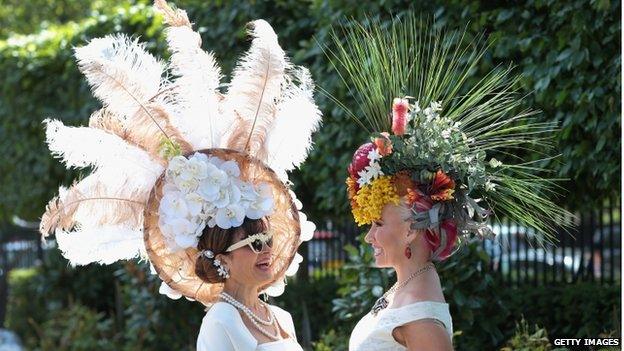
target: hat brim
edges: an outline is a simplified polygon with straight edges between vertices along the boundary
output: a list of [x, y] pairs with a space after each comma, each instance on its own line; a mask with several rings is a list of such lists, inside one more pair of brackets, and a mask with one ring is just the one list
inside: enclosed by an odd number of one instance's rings
[[[232, 160], [237, 162], [241, 171], [240, 178], [244, 181], [251, 182], [255, 184], [264, 183], [269, 185], [273, 193], [274, 205], [273, 213], [268, 217], [273, 235], [273, 242], [272, 251], [273, 257], [271, 267], [274, 279], [259, 290], [263, 290], [278, 280], [283, 278], [287, 269], [292, 261], [299, 245], [301, 232], [298, 212], [286, 186], [282, 183], [274, 171], [267, 166], [261, 161], [247, 154], [238, 151], [227, 149], [207, 149], [192, 152], [202, 153], [211, 156], [215, 156], [223, 160]], [[222, 282], [214, 284], [204, 281], [195, 274], [195, 266], [199, 251], [195, 247], [176, 252], [171, 252], [167, 246], [166, 241], [159, 227], [159, 206], [163, 193], [164, 173], [159, 178], [151, 192], [144, 214], [144, 237], [145, 247], [149, 258], [160, 278], [170, 287], [188, 298], [196, 300], [206, 305], [210, 305], [216, 301], [223, 288]]]

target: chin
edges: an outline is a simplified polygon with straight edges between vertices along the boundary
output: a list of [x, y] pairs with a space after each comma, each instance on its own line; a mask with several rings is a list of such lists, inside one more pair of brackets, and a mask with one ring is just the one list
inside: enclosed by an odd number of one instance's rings
[[254, 276], [255, 280], [262, 284], [262, 285], [267, 284], [274, 280], [274, 276], [272, 273], [260, 272], [256, 272], [256, 273]]
[[386, 261], [384, 258], [375, 257], [375, 266], [378, 268], [387, 268], [391, 267]]

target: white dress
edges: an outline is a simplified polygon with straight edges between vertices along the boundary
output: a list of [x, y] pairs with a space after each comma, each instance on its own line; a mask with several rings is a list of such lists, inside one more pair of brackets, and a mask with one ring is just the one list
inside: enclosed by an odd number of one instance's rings
[[443, 324], [449, 336], [452, 337], [453, 329], [451, 316], [449, 312], [449, 306], [447, 303], [428, 301], [422, 301], [395, 308], [387, 308], [382, 310], [375, 316], [371, 313], [366, 314], [357, 324], [351, 335], [349, 343], [349, 351], [393, 351], [406, 350], [406, 348], [395, 340], [392, 333], [395, 328], [417, 320], [428, 319], [435, 319]]
[[259, 344], [243, 322], [238, 310], [233, 306], [224, 302], [217, 302], [210, 309], [203, 318], [197, 341], [197, 351], [303, 351], [302, 347], [297, 343], [292, 318], [288, 312], [276, 306], [269, 305], [282, 329], [288, 333], [291, 337], [286, 339]]

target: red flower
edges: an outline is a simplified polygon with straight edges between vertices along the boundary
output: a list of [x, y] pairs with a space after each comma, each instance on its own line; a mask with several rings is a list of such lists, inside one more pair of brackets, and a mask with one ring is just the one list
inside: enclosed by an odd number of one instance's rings
[[419, 212], [428, 211], [434, 205], [430, 198], [421, 191], [416, 187], [412, 189], [407, 189], [407, 200], [409, 205], [413, 206], [416, 211]]
[[407, 118], [409, 106], [408, 100], [406, 99], [395, 98], [393, 101], [392, 112], [392, 130], [395, 135], [400, 136], [404, 134], [406, 129], [407, 122]]
[[389, 140], [389, 135], [386, 131], [381, 133], [382, 136], [374, 139], [374, 144], [376, 147], [380, 156], [385, 156], [391, 154], [393, 150], [393, 148], [390, 138]]
[[369, 152], [375, 148], [375, 145], [372, 143], [365, 143], [358, 148], [355, 152], [353, 156], [352, 162], [348, 168], [349, 173], [354, 179], [358, 179], [359, 177], [358, 173], [366, 168], [370, 163], [368, 156]]
[[446, 174], [442, 170], [438, 170], [435, 175], [430, 187], [429, 192], [432, 200], [437, 201], [447, 201], [453, 199], [453, 195], [455, 186], [455, 182]]
[[[444, 231], [446, 235], [446, 243], [443, 249], [436, 259], [441, 260], [448, 258], [453, 251], [457, 238], [457, 226], [454, 220], [450, 219], [446, 219], [440, 223], [440, 231]], [[440, 247], [441, 243], [441, 237], [432, 230], [427, 228], [425, 235], [430, 248], [432, 251], [436, 251]]]

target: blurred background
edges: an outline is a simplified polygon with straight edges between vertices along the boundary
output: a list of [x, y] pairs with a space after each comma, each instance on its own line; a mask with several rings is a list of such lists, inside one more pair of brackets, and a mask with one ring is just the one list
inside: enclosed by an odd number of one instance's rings
[[[328, 43], [330, 26], [348, 18], [364, 22], [372, 18], [384, 22], [413, 11], [436, 19], [436, 25], [467, 30], [470, 37], [484, 33], [491, 48], [472, 77], [476, 80], [498, 64], [515, 64], [528, 105], [542, 111], [541, 118], [560, 124], [555, 137], [561, 156], [550, 165], [564, 181], [560, 203], [578, 216], [573, 233], [559, 233], [557, 245], [543, 249], [534, 246], [532, 231], [517, 223], [492, 223], [497, 239], [473, 243], [438, 267], [454, 321], [456, 350], [551, 350], [554, 337], [620, 337], [621, 293], [621, 106], [621, 3], [613, 0], [441, 1], [416, 2], [392, 0], [375, 2], [338, 0], [225, 1], [179, 0], [172, 3], [186, 10], [201, 34], [204, 48], [214, 52], [227, 77], [236, 59], [250, 45], [245, 36], [245, 23], [262, 17], [272, 24], [292, 61], [309, 67], [317, 84], [348, 105], [353, 104], [318, 43]], [[48, 200], [54, 196], [60, 184], [69, 185], [79, 174], [69, 172], [47, 152], [41, 120], [51, 116], [71, 125], [85, 125], [91, 113], [99, 107], [74, 62], [72, 48], [109, 33], [122, 32], [139, 37], [153, 54], [167, 58], [161, 18], [154, 15], [149, 1], [81, 0], [3, 0], [0, 5], [0, 149], [5, 150], [0, 159], [0, 350], [193, 350], [204, 312], [201, 305], [182, 299], [173, 301], [158, 293], [159, 279], [150, 275], [146, 263], [126, 262], [108, 266], [70, 267], [51, 240], [42, 243], [37, 232], [38, 220]], [[316, 98], [324, 114], [323, 126], [313, 137], [315, 146], [307, 163], [290, 177], [307, 214], [318, 226], [314, 239], [299, 248], [304, 259], [297, 277], [289, 281], [285, 294], [272, 301], [293, 313], [299, 340], [309, 351], [346, 350], [351, 327], [393, 281], [391, 272], [371, 268], [372, 252], [362, 241], [363, 228], [357, 228], [352, 221], [343, 183], [352, 153], [366, 137], [338, 106], [319, 93]]]

